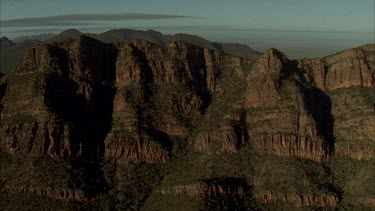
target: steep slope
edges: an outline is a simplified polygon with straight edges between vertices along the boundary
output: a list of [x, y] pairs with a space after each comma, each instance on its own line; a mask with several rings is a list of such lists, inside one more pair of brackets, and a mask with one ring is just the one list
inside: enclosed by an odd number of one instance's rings
[[370, 185], [375, 181], [373, 167], [375, 163], [373, 130], [374, 102], [374, 45], [367, 45], [321, 59], [290, 60], [276, 49], [270, 49], [258, 59], [245, 59], [231, 56], [183, 42], [176, 42], [163, 46], [140, 40], [115, 44], [101, 42], [88, 36], [80, 36], [63, 42], [39, 45], [28, 51], [21, 65], [0, 79], [0, 183], [1, 209], [20, 208], [31, 203], [33, 209], [119, 209], [165, 210], [178, 208], [186, 210], [206, 209], [210, 210], [285, 209], [369, 209], [374, 207], [375, 194]]
[[13, 45], [5, 46], [1, 46], [0, 53], [0, 71], [3, 73], [7, 73], [11, 70], [13, 69], [22, 62], [27, 50], [41, 43], [40, 41], [34, 40], [25, 40], [25, 41]]
[[[85, 34], [76, 29], [67, 29], [69, 30], [65, 30], [54, 36], [46, 40], [46, 43], [62, 42], [67, 40], [71, 38], [78, 37], [81, 35], [85, 35]], [[87, 35], [90, 36], [90, 34]]]
[[[104, 148], [99, 140], [103, 140], [109, 129], [114, 91], [111, 86], [114, 75], [114, 61], [117, 50], [113, 45], [106, 45], [96, 40], [87, 38], [78, 38], [59, 45], [42, 45], [32, 48], [26, 55], [22, 65], [9, 74], [2, 78], [1, 122], [0, 151], [8, 155], [1, 156], [1, 174], [2, 198], [10, 200], [17, 194], [24, 193], [27, 201], [30, 194], [58, 199], [67, 199], [75, 201], [85, 201], [105, 188], [105, 182], [102, 178], [98, 164], [97, 158], [102, 156]], [[19, 177], [13, 177], [16, 173]]]
[[[320, 59], [307, 60], [306, 59], [299, 61], [299, 66], [307, 70], [309, 77], [314, 78], [316, 86], [320, 89], [325, 91], [331, 100], [331, 110], [334, 121], [333, 130], [335, 155], [329, 164], [334, 175], [336, 182], [343, 191], [343, 199], [340, 207], [354, 209], [370, 209], [365, 207], [374, 207], [375, 203], [375, 193], [372, 187], [375, 182], [375, 159], [375, 92], [374, 87], [375, 69], [375, 44], [369, 44]], [[356, 207], [359, 205], [363, 207]]]
[[[116, 65], [116, 83], [118, 91], [116, 95], [114, 106], [114, 119], [112, 131], [106, 141], [106, 150], [117, 159], [128, 160], [127, 156], [134, 157], [129, 161], [164, 162], [168, 159], [172, 139], [184, 139], [204, 113], [210, 102], [211, 95], [216, 90], [216, 82], [222, 70], [224, 64], [233, 67], [241, 64], [241, 59], [235, 59], [207, 49], [202, 49], [192, 45], [183, 43], [172, 43], [164, 48], [142, 41], [135, 41], [128, 45], [124, 44], [119, 47], [119, 55]], [[138, 137], [133, 142], [138, 144], [133, 147], [121, 146], [121, 143], [126, 144], [126, 139], [132, 139], [138, 135], [131, 135], [138, 131], [140, 133], [146, 133], [148, 137]], [[148, 138], [159, 140], [159, 146], [149, 143]], [[152, 155], [160, 148], [164, 145], [164, 149], [158, 154]]]
[[248, 59], [253, 58], [254, 58], [258, 55], [260, 55], [260, 53], [252, 49], [248, 46], [247, 45], [243, 45], [236, 43], [224, 43], [212, 42], [214, 43], [210, 43], [214, 46], [214, 48], [221, 52], [227, 53], [227, 54], [239, 57], [248, 58]]
[[309, 77], [314, 78], [314, 82], [319, 89], [325, 91], [330, 97], [332, 101], [332, 115], [335, 120], [334, 131], [336, 153], [353, 157], [358, 159], [375, 156], [374, 146], [375, 142], [375, 115], [374, 111], [375, 103], [374, 89], [375, 65], [375, 45], [366, 45], [361, 47], [342, 52], [325, 58], [309, 60], [307, 59], [299, 61], [299, 66], [308, 71]]
[[[1, 150], [11, 154], [30, 154], [39, 155], [46, 154], [50, 156], [66, 156], [89, 153], [83, 148], [86, 144], [76, 142], [73, 146], [70, 139], [72, 130], [77, 130], [85, 134], [84, 128], [91, 128], [90, 124], [109, 124], [110, 117], [101, 116], [111, 112], [110, 84], [115, 72], [111, 60], [115, 60], [116, 50], [112, 45], [105, 45], [94, 39], [82, 38], [77, 39], [60, 45], [41, 45], [30, 50], [21, 66], [4, 78], [6, 88], [6, 92], [3, 98], [1, 118], [2, 123]], [[106, 101], [105, 97], [109, 97], [108, 105], [98, 105]], [[27, 109], [31, 102], [32, 109]], [[88, 144], [94, 144], [91, 139]], [[83, 136], [79, 134], [81, 141]], [[108, 111], [103, 108], [109, 107]], [[89, 52], [91, 56], [87, 56]]]
[[[221, 64], [241, 62], [241, 59], [225, 56], [213, 51], [203, 49], [184, 43], [174, 43], [164, 48], [148, 42], [140, 41], [116, 46], [102, 43], [89, 37], [80, 37], [62, 43], [37, 46], [28, 51], [24, 61], [19, 67], [2, 79], [2, 98], [0, 151], [11, 156], [26, 156], [30, 158], [20, 158], [20, 163], [34, 162], [33, 157], [47, 156], [54, 159], [44, 158], [54, 166], [53, 160], [65, 158], [74, 159], [73, 163], [61, 161], [67, 168], [62, 168], [60, 174], [70, 178], [76, 178], [76, 171], [82, 172], [83, 176], [88, 173], [98, 172], [98, 158], [105, 158], [118, 164], [132, 162], [166, 162], [172, 154], [174, 146], [184, 145], [183, 139], [203, 114], [209, 103], [210, 95], [215, 89], [215, 84]], [[50, 197], [83, 201], [103, 188], [92, 190], [86, 185], [76, 187], [71, 185], [72, 179], [63, 180], [57, 184], [46, 183], [40, 180], [28, 181], [28, 175], [39, 175], [45, 173], [53, 180], [57, 175], [46, 172], [39, 164], [25, 169], [25, 177], [20, 178], [26, 184], [14, 183], [10, 178], [7, 169], [14, 168], [14, 160], [5, 157], [2, 172], [2, 184], [7, 193], [27, 192]], [[88, 166], [80, 164], [82, 159], [93, 163]], [[89, 180], [83, 179], [84, 184], [98, 185]], [[99, 183], [103, 185], [101, 179], [98, 174]], [[107, 131], [112, 124], [112, 131]]]
[[219, 90], [213, 95], [213, 99], [202, 120], [190, 137], [189, 151], [183, 156], [177, 160], [172, 172], [164, 178], [163, 182], [153, 193], [146, 202], [145, 209], [152, 209], [152, 207], [162, 207], [162, 209], [171, 209], [176, 206], [181, 206], [193, 210], [203, 206], [207, 209], [235, 209], [242, 210], [251, 208], [256, 209], [268, 209], [300, 207], [320, 208], [337, 207], [340, 201], [340, 192], [336, 187], [331, 176], [321, 165], [308, 160], [320, 162], [328, 160], [332, 152], [330, 148], [330, 141], [319, 128], [320, 120], [314, 118], [309, 99], [316, 92], [310, 91], [308, 82], [304, 80], [293, 62], [288, 60], [284, 55], [276, 50], [272, 49], [267, 52], [252, 65], [244, 69], [236, 68], [234, 72], [226, 72], [218, 83]]
[[[242, 103], [235, 113], [227, 113], [229, 119], [227, 121], [221, 120], [218, 122], [226, 124], [222, 125], [221, 133], [215, 130], [211, 135], [206, 132], [198, 136], [195, 145], [198, 150], [207, 151], [211, 143], [213, 148], [217, 148], [215, 140], [222, 145], [219, 151], [234, 150], [247, 142], [256, 151], [286, 156], [294, 156], [320, 161], [327, 159], [330, 154], [331, 137], [324, 137], [323, 131], [319, 131], [318, 124], [320, 124], [320, 120], [314, 118], [314, 108], [310, 103], [308, 98], [323, 93], [313, 93], [308, 84], [300, 74], [295, 66], [286, 57], [276, 50], [270, 50], [263, 55], [254, 65], [246, 79], [247, 87], [244, 93], [243, 105]], [[226, 139], [229, 143], [223, 142]]]
[[1, 37], [0, 40], [0, 47], [6, 47], [14, 45], [14, 43], [6, 37]]

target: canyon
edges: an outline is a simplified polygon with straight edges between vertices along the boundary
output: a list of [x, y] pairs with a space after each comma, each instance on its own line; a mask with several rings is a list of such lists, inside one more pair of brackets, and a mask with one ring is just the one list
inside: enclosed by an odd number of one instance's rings
[[161, 210], [202, 210], [333, 209], [375, 209], [375, 102], [375, 44], [369, 44], [322, 58], [291, 60], [276, 48], [245, 58], [180, 41], [159, 44], [144, 40], [135, 40], [127, 42], [104, 42], [90, 36], [80, 34], [72, 38], [41, 43], [28, 50], [21, 64], [0, 78], [0, 197], [0, 209], [17, 209], [28, 204], [38, 209]]

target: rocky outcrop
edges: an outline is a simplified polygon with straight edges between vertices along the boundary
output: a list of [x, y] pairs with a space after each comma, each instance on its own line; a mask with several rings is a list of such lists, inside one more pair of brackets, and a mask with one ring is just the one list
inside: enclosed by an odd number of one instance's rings
[[[30, 50], [26, 56], [22, 65], [4, 78], [6, 91], [2, 99], [1, 126], [1, 135], [0, 148], [2, 152], [13, 154], [31, 155], [36, 156], [46, 154], [52, 157], [61, 156], [79, 156], [96, 157], [101, 153], [98, 139], [103, 139], [109, 127], [113, 92], [109, 85], [114, 75], [114, 62], [116, 51], [112, 45], [106, 45], [93, 39], [82, 37], [66, 43], [50, 45], [41, 45]], [[104, 126], [89, 133], [97, 125]]]
[[356, 86], [367, 87], [372, 87], [374, 83], [374, 58], [373, 53], [375, 49], [374, 45], [369, 44], [358, 48], [349, 50], [330, 56], [320, 59], [303, 59], [298, 61], [299, 67], [307, 71], [309, 75], [313, 78], [317, 87], [322, 90], [326, 91]]
[[322, 161], [327, 159], [331, 152], [329, 146], [330, 139], [326, 141], [317, 127], [318, 121], [314, 119], [313, 112], [307, 100], [308, 89], [303, 83], [304, 78], [300, 76], [298, 71], [285, 56], [274, 50], [270, 50], [260, 58], [249, 74], [247, 91], [245, 94], [246, 103], [244, 108], [248, 109], [246, 120], [248, 127], [249, 141], [255, 150], [271, 152], [278, 155], [285, 156], [296, 156], [317, 161]]
[[106, 141], [106, 147], [105, 152], [106, 158], [114, 161], [119, 164], [124, 163], [131, 163], [129, 162], [138, 163], [142, 162], [151, 163], [164, 163], [169, 160], [170, 154], [170, 147], [158, 142], [159, 141], [147, 136], [140, 136], [136, 134], [122, 135], [115, 134], [112, 132], [107, 136]]
[[248, 84], [246, 95], [246, 107], [262, 107], [267, 105], [271, 106], [281, 99], [279, 88], [281, 84], [281, 76], [286, 73], [282, 70], [285, 68], [287, 62], [286, 57], [279, 52], [275, 49], [271, 49], [264, 54], [255, 64], [247, 78]]
[[[195, 183], [197, 184], [185, 185], [180, 185], [157, 190], [158, 193], [165, 196], [175, 197], [181, 195], [200, 198], [204, 200], [207, 208], [223, 208], [223, 206], [227, 207], [232, 204], [233, 208], [243, 207], [245, 200], [252, 200], [260, 206], [265, 206], [281, 204], [288, 205], [292, 207], [299, 208], [313, 207], [322, 208], [338, 208], [340, 201], [340, 197], [333, 195], [317, 195], [309, 194], [283, 193], [274, 193], [271, 191], [267, 191], [263, 193], [252, 194], [252, 190], [246, 186], [246, 183], [239, 185], [229, 184], [223, 183], [219, 184], [203, 183]], [[225, 205], [216, 200], [220, 198], [225, 200]]]
[[[169, 141], [170, 137], [186, 137], [188, 133], [201, 117], [210, 102], [210, 97], [216, 89], [216, 84], [221, 70], [230, 68], [234, 71], [241, 71], [240, 66], [243, 59], [226, 56], [214, 51], [200, 48], [186, 43], [173, 43], [165, 47], [161, 47], [146, 41], [135, 41], [129, 44], [121, 44], [116, 47], [111, 44], [104, 44], [91, 38], [82, 36], [63, 43], [43, 45], [33, 48], [28, 52], [22, 65], [4, 80], [7, 91], [3, 98], [2, 125], [2, 151], [13, 154], [27, 154], [34, 155], [47, 154], [51, 156], [86, 156], [97, 157], [104, 153], [104, 144], [100, 139], [107, 135], [107, 131], [112, 123], [112, 131], [105, 142], [105, 150], [108, 157], [131, 155], [130, 157], [149, 157], [151, 162], [165, 161], [171, 147]], [[102, 129], [96, 131], [91, 135], [86, 134], [96, 125], [103, 125]], [[20, 116], [21, 121], [14, 121], [16, 116]], [[160, 146], [160, 150], [153, 150], [154, 146]], [[122, 135], [115, 135], [116, 131], [121, 131]], [[133, 158], [129, 161], [145, 160]], [[139, 137], [134, 140], [127, 137]], [[148, 154], [160, 153], [156, 156]], [[33, 109], [27, 109], [31, 104]], [[117, 88], [117, 94], [113, 91]], [[143, 112], [148, 110], [153, 112]]]
[[34, 122], [36, 123], [28, 123], [11, 125], [7, 125], [2, 127], [2, 134], [9, 134], [9, 136], [4, 139], [3, 146], [7, 153], [13, 155], [17, 154], [30, 155], [34, 155], [36, 156], [46, 154], [50, 155], [52, 157], [67, 156], [72, 155], [72, 149], [71, 145], [69, 126], [62, 126], [58, 124], [46, 124], [40, 123]]
[[18, 193], [25, 193], [38, 195], [40, 196], [52, 198], [64, 200], [70, 200], [80, 202], [87, 202], [89, 199], [85, 196], [83, 191], [79, 190], [59, 188], [49, 187], [32, 186], [16, 187], [10, 186], [4, 185], [6, 186], [3, 186], [1, 191], [3, 192]]
[[[134, 83], [140, 83], [141, 77], [151, 77], [143, 80], [153, 80], [144, 82], [158, 84], [174, 84], [183, 83], [197, 89], [208, 89], [209, 91], [213, 91], [215, 84], [215, 76], [219, 67], [214, 66], [215, 59], [218, 60], [220, 56], [219, 53], [203, 49], [184, 43], [173, 43], [163, 48], [148, 42], [139, 40], [133, 42], [129, 45], [121, 45], [117, 64], [116, 79], [117, 85], [121, 87]], [[206, 56], [212, 61], [206, 62]]]
[[375, 148], [374, 144], [370, 141], [348, 141], [341, 143], [337, 143], [335, 146], [335, 154], [338, 156], [348, 156], [355, 159], [361, 160], [363, 159], [368, 160], [374, 158], [375, 152]]
[[[260, 153], [273, 154], [281, 156], [295, 156], [320, 162], [328, 159], [332, 152], [331, 145], [333, 144], [331, 138], [326, 136], [323, 130], [320, 131], [319, 125], [322, 120], [318, 117], [321, 111], [315, 110], [311, 98], [317, 94], [311, 91], [304, 75], [299, 72], [295, 64], [287, 59], [282, 53], [272, 48], [256, 61], [246, 79], [247, 87], [243, 95], [244, 101], [241, 111], [227, 114], [233, 117], [227, 125], [208, 133], [204, 132], [196, 137], [195, 148], [199, 151], [211, 152], [209, 145], [216, 140], [222, 143], [219, 152], [227, 153], [234, 152], [238, 149], [245, 143], [255, 152]], [[215, 144], [211, 144], [214, 149]]]
[[211, 96], [217, 89], [217, 82], [221, 72], [225, 69], [232, 68], [232, 71], [238, 71], [243, 60], [223, 55], [207, 49], [202, 49], [186, 43], [173, 43], [165, 47], [161, 47], [145, 41], [135, 41], [130, 44], [119, 45], [119, 53], [116, 64], [116, 81], [117, 93], [115, 97], [112, 129], [105, 141], [107, 158], [125, 162], [165, 162], [169, 157], [173, 147], [171, 142], [172, 138], [184, 139], [203, 116], [210, 102]]
[[232, 127], [228, 127], [226, 128], [222, 128], [219, 130], [210, 132], [206, 132], [199, 134], [196, 138], [195, 142], [194, 147], [198, 152], [205, 153], [210, 155], [219, 154], [229, 154], [237, 151], [239, 145], [238, 140], [241, 137], [238, 137]]
[[[246, 79], [247, 87], [243, 94], [244, 100], [242, 107], [245, 111], [233, 111], [227, 115], [242, 116], [242, 120], [238, 117], [233, 119], [211, 132], [204, 132], [197, 136], [194, 146], [199, 151], [211, 154], [214, 148], [219, 152], [226, 154], [238, 150], [243, 143], [247, 143], [255, 152], [271, 154], [282, 156], [295, 156], [318, 161], [325, 161], [336, 150], [337, 155], [348, 155], [354, 158], [364, 158], [368, 159], [374, 156], [373, 151], [374, 121], [372, 121], [374, 113], [373, 108], [373, 61], [374, 45], [368, 45], [321, 59], [305, 59], [297, 61], [290, 61], [279, 51], [272, 49], [259, 58], [252, 68]], [[353, 125], [357, 125], [357, 130], [347, 133]], [[343, 146], [352, 145], [356, 143], [350, 150]], [[342, 140], [353, 140], [350, 142], [341, 144]], [[217, 139], [222, 148], [212, 141]], [[236, 105], [231, 106], [241, 107], [240, 100]], [[223, 117], [221, 121], [226, 121]]]
[[258, 194], [254, 196], [255, 200], [259, 203], [265, 205], [281, 203], [285, 203], [297, 208], [306, 207], [332, 208], [334, 208], [338, 207], [340, 200], [337, 196], [329, 195], [323, 195], [319, 196], [311, 195], [286, 194], [273, 193], [270, 191], [268, 191], [263, 194]]
[[335, 149], [337, 155], [347, 155], [355, 159], [371, 158], [375, 156], [374, 150], [375, 122], [373, 121], [375, 113], [373, 108], [374, 96], [374, 90], [375, 45], [369, 44], [320, 59], [304, 59], [298, 61], [299, 67], [305, 70], [317, 88], [327, 93], [332, 102], [332, 115], [335, 122], [333, 130], [335, 139]]

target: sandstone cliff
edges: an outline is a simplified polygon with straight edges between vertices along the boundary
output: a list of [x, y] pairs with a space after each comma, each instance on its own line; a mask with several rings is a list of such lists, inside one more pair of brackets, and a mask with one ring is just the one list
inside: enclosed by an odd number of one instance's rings
[[[46, 154], [52, 157], [73, 156], [97, 157], [101, 153], [98, 139], [103, 139], [109, 127], [112, 111], [113, 89], [110, 85], [114, 76], [114, 61], [117, 50], [111, 45], [106, 45], [96, 40], [82, 37], [63, 44], [47, 45], [41, 45], [30, 50], [21, 66], [5, 77], [3, 85], [6, 90], [2, 99], [1, 126], [1, 151], [11, 154], [17, 154], [38, 156]], [[96, 128], [102, 126], [93, 132], [92, 128]]]
[[[368, 45], [319, 59], [290, 60], [276, 49], [270, 49], [257, 59], [252, 60], [235, 57], [181, 42], [160, 46], [147, 41], [137, 40], [129, 43], [109, 44], [84, 36], [62, 42], [40, 45], [28, 51], [22, 64], [0, 79], [0, 148], [2, 163], [0, 181], [3, 197], [21, 193], [92, 204], [102, 200], [115, 200], [119, 209], [150, 209], [164, 202], [182, 204], [180, 198], [190, 198], [199, 208], [222, 209], [238, 207], [271, 208], [284, 207], [335, 208], [348, 205], [371, 207], [374, 193], [365, 185], [375, 180], [375, 175], [370, 172], [375, 156], [375, 121], [374, 101], [375, 45]], [[64, 167], [52, 174], [46, 166], [55, 166], [55, 162], [61, 162]], [[357, 172], [347, 171], [343, 162], [346, 158]], [[44, 174], [50, 176], [44, 181], [33, 177]], [[363, 184], [363, 189], [352, 189], [351, 184]], [[9, 172], [22, 176], [18, 183]], [[40, 158], [46, 160], [43, 165], [33, 160]], [[65, 180], [57, 179], [59, 174], [71, 179]], [[56, 185], [53, 180], [60, 180], [62, 184]]]
[[335, 145], [337, 154], [350, 156], [358, 159], [374, 157], [375, 118], [374, 107], [375, 49], [374, 45], [369, 44], [361, 47], [349, 50], [330, 56], [320, 59], [305, 59], [298, 61], [299, 67], [304, 69], [312, 80], [316, 87], [328, 94], [331, 100], [332, 114], [335, 121], [334, 128]]
[[[258, 59], [253, 66], [245, 81], [247, 87], [237, 93], [243, 97], [237, 100], [237, 108], [224, 118], [230, 119], [226, 126], [209, 134], [205, 131], [203, 135], [198, 135], [196, 143], [196, 148], [200, 151], [207, 151], [208, 146], [215, 138], [220, 142], [224, 143], [221, 151], [235, 151], [246, 143], [248, 147], [252, 148], [254, 152], [265, 154], [275, 154], [281, 156], [294, 156], [314, 160], [319, 162], [328, 159], [332, 151], [332, 138], [324, 131], [328, 128], [319, 128], [323, 121], [316, 115], [327, 115], [326, 118], [330, 118], [330, 114], [325, 111], [319, 111], [315, 104], [321, 104], [328, 103], [325, 98], [315, 99], [324, 94], [313, 89], [309, 84], [293, 62], [288, 60], [282, 53], [274, 49], [271, 49]], [[313, 98], [316, 102], [311, 102]]]

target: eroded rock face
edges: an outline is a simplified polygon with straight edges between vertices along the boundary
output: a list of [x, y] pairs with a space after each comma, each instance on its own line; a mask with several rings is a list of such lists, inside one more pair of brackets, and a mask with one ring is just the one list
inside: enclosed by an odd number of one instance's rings
[[245, 108], [249, 109], [247, 113], [247, 117], [249, 140], [256, 150], [272, 152], [278, 155], [285, 156], [296, 156], [319, 161], [326, 160], [330, 153], [329, 148], [329, 140], [324, 140], [317, 128], [317, 123], [309, 109], [310, 105], [306, 98], [307, 93], [307, 88], [300, 84], [304, 79], [300, 77], [299, 73], [281, 53], [274, 50], [270, 50], [263, 55], [258, 61], [251, 71], [248, 77], [248, 90], [245, 94], [246, 101]]
[[316, 195], [308, 195], [286, 194], [275, 193], [277, 194], [268, 191], [263, 194], [258, 194], [260, 195], [255, 196], [256, 200], [257, 201], [261, 204], [265, 204], [263, 205], [269, 204], [286, 203], [298, 208], [305, 207], [315, 207], [334, 208], [338, 207], [340, 199], [336, 196], [330, 195], [314, 196]]
[[325, 91], [356, 86], [367, 87], [372, 87], [374, 83], [373, 57], [374, 45], [366, 45], [361, 48], [353, 49], [340, 53], [320, 59], [303, 59], [298, 61], [301, 68], [307, 70], [314, 79], [317, 87], [320, 89]]
[[281, 53], [274, 49], [271, 49], [264, 54], [255, 64], [247, 78], [248, 84], [246, 96], [246, 107], [260, 107], [270, 105], [274, 105], [281, 97], [278, 89], [280, 85], [281, 79], [282, 74], [284, 74], [283, 69], [287, 62], [285, 57]]
[[143, 161], [152, 163], [163, 162], [169, 159], [170, 153], [173, 147], [170, 142], [172, 138], [185, 139], [204, 114], [210, 102], [212, 94], [217, 88], [217, 81], [221, 72], [229, 67], [234, 71], [240, 71], [240, 66], [243, 59], [235, 58], [206, 49], [202, 49], [186, 43], [173, 43], [163, 48], [154, 44], [144, 41], [135, 41], [130, 44], [119, 46], [119, 53], [116, 64], [116, 82], [117, 92], [114, 103], [113, 122], [113, 127], [106, 139], [106, 154], [108, 158], [124, 162], [139, 162]]
[[[1, 151], [12, 154], [40, 156], [45, 154], [54, 157], [73, 156], [98, 157], [104, 148], [99, 146], [99, 139], [103, 139], [107, 132], [110, 123], [112, 110], [113, 90], [109, 85], [114, 78], [114, 60], [117, 52], [114, 46], [104, 44], [96, 40], [84, 36], [65, 43], [50, 45], [41, 45], [30, 50], [21, 66], [7, 76], [4, 83], [6, 91], [2, 99], [1, 126]], [[98, 124], [103, 127], [98, 128]]]
[[[231, 181], [240, 179], [227, 178], [218, 180], [221, 182], [214, 181], [216, 180], [214, 179], [204, 182], [187, 185], [181, 185], [165, 188], [157, 191], [160, 195], [167, 196], [187, 196], [201, 198], [205, 199], [206, 208], [213, 209], [221, 209], [229, 207], [235, 209], [240, 207], [245, 208], [249, 208], [243, 203], [247, 199], [252, 198], [255, 203], [266, 206], [268, 205], [287, 204], [292, 207], [299, 208], [307, 207], [330, 208], [335, 208], [339, 206], [340, 198], [335, 195], [321, 195], [307, 194], [285, 193], [274, 193], [271, 191], [266, 191], [262, 193], [253, 194], [251, 188], [244, 182], [239, 183]], [[222, 203], [217, 201], [217, 198], [224, 199]]]
[[[323, 112], [318, 110], [314, 104], [321, 100], [313, 100], [318, 93], [310, 88], [307, 80], [304, 74], [299, 71], [295, 63], [289, 60], [280, 52], [274, 49], [268, 51], [256, 61], [246, 79], [247, 87], [243, 94], [244, 103], [240, 104], [242, 108], [238, 115], [234, 114], [229, 124], [224, 129], [216, 130], [208, 134], [204, 133], [198, 136], [195, 145], [197, 150], [209, 152], [209, 146], [212, 141], [216, 139], [223, 143], [220, 152], [234, 152], [246, 143], [257, 153], [275, 154], [281, 156], [296, 156], [321, 162], [328, 159], [332, 151], [332, 138], [327, 135], [319, 126], [322, 121], [319, 116]], [[330, 102], [320, 102], [323, 104]]]
[[[371, 161], [375, 157], [374, 92], [374, 45], [368, 45], [320, 59], [305, 59], [294, 61], [288, 59], [276, 49], [271, 49], [255, 61], [238, 58], [179, 42], [162, 47], [145, 41], [134, 41], [128, 44], [106, 44], [91, 38], [82, 36], [62, 43], [43, 44], [30, 50], [25, 57], [24, 62], [11, 73], [1, 77], [0, 90], [0, 152], [13, 156], [21, 156], [82, 159], [93, 161], [97, 174], [101, 178], [100, 166], [94, 162], [106, 160], [118, 167], [130, 165], [162, 165], [176, 158], [181, 154], [197, 153], [212, 158], [228, 158], [234, 154], [282, 157], [293, 162], [302, 161], [316, 166], [344, 156]], [[245, 192], [253, 188], [257, 192], [251, 192], [250, 197], [259, 205], [283, 203], [296, 207], [337, 207], [340, 202], [340, 190], [316, 191], [318, 195], [308, 192], [286, 194], [268, 187], [266, 181], [262, 187], [246, 183], [237, 185], [216, 182], [210, 178], [193, 178], [204, 183], [176, 184], [168, 189], [157, 189], [163, 195], [185, 195], [204, 199], [232, 197], [242, 200], [247, 197]], [[11, 192], [28, 192], [47, 197], [80, 201], [90, 200], [74, 190], [39, 186], [10, 186], [6, 189]], [[235, 174], [239, 177], [246, 177], [255, 184], [256, 180], [241, 167]], [[293, 168], [300, 171], [302, 164], [296, 164]], [[259, 160], [250, 160], [250, 165]]]
[[[116, 153], [119, 147], [131, 154], [128, 161], [147, 161], [158, 162], [167, 159], [170, 137], [186, 137], [188, 133], [204, 113], [210, 101], [210, 97], [216, 88], [216, 82], [222, 68], [231, 68], [235, 71], [240, 71], [239, 65], [243, 60], [224, 55], [207, 49], [202, 49], [186, 43], [173, 43], [164, 48], [145, 41], [135, 41], [131, 44], [115, 46], [103, 43], [87, 37], [82, 37], [62, 43], [38, 46], [29, 51], [22, 65], [7, 78], [2, 86], [6, 89], [3, 99], [2, 122], [2, 151], [12, 154], [27, 154], [34, 155], [47, 154], [51, 156], [70, 156], [85, 155], [97, 157], [103, 154], [103, 144], [89, 139], [102, 139], [106, 134], [112, 119], [113, 131], [121, 131], [122, 135], [109, 133], [105, 147], [108, 157], [117, 155], [121, 157], [128, 153]], [[147, 150], [148, 146], [161, 146], [159, 156], [149, 155], [154, 153], [158, 154], [159, 150]], [[103, 125], [103, 129], [91, 131], [96, 125]], [[134, 136], [139, 141], [132, 141], [125, 138]], [[12, 122], [19, 115], [21, 120]], [[158, 139], [167, 139], [161, 143]], [[144, 148], [138, 145], [144, 143]], [[117, 88], [117, 94], [113, 91]]]
[[[227, 113], [235, 118], [211, 132], [205, 132], [197, 136], [194, 146], [198, 151], [212, 154], [213, 149], [220, 153], [236, 152], [244, 143], [248, 143], [255, 152], [271, 154], [282, 156], [295, 156], [320, 162], [328, 159], [336, 149], [337, 155], [347, 155], [358, 159], [374, 157], [373, 149], [374, 121], [369, 120], [374, 118], [373, 103], [373, 63], [374, 45], [367, 45], [360, 48], [351, 50], [321, 59], [305, 59], [297, 61], [288, 60], [282, 53], [274, 49], [268, 51], [256, 61], [246, 79], [247, 88], [243, 93], [243, 102], [239, 101], [235, 106], [243, 109]], [[354, 125], [359, 125], [357, 130], [348, 133]], [[214, 144], [214, 140], [218, 140], [223, 148]], [[359, 111], [366, 114], [359, 116]], [[226, 122], [225, 117], [221, 121]]]
[[3, 192], [17, 193], [29, 193], [41, 196], [58, 199], [65, 200], [70, 200], [80, 202], [86, 202], [89, 200], [82, 190], [66, 189], [62, 188], [46, 187], [35, 186], [23, 187], [17, 187], [7, 186], [7, 185], [1, 188]]
[[356, 159], [369, 159], [374, 158], [374, 154], [375, 120], [374, 103], [375, 95], [374, 88], [364, 87], [357, 86], [359, 87], [343, 88], [327, 92], [332, 100], [332, 113], [335, 120], [334, 128], [335, 144], [336, 155], [347, 155]]
[[375, 122], [372, 120], [375, 116], [373, 101], [374, 103], [375, 47], [373, 44], [363, 46], [320, 59], [304, 59], [298, 61], [299, 67], [305, 70], [317, 88], [326, 92], [332, 102], [332, 114], [335, 121], [334, 127], [335, 147], [337, 155], [347, 155], [353, 158], [360, 159], [368, 159], [374, 157], [374, 152]]

